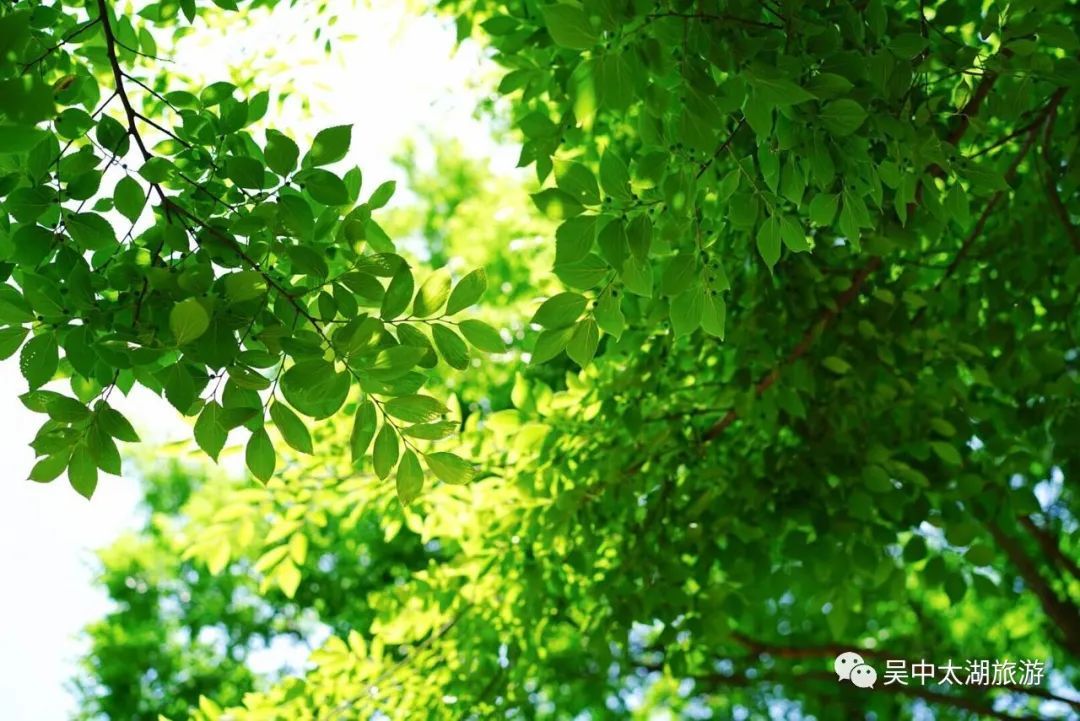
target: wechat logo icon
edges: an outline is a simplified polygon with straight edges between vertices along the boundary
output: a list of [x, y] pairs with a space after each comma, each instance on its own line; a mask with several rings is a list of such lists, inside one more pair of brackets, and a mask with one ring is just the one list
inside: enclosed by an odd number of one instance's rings
[[873, 688], [877, 678], [877, 673], [874, 668], [866, 664], [863, 658], [857, 653], [849, 651], [839, 654], [834, 661], [834, 669], [838, 676], [838, 681], [849, 681], [854, 685], [861, 688]]

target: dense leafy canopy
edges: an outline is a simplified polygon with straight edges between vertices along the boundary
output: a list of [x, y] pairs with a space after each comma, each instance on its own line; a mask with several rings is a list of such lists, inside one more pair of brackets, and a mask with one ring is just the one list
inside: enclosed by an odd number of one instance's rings
[[[0, 15], [2, 288], [0, 346], [21, 360], [28, 408], [46, 413], [34, 480], [67, 476], [82, 494], [120, 464], [114, 440], [135, 441], [131, 426], [107, 404], [112, 391], [142, 384], [193, 417], [196, 443], [216, 458], [234, 428], [247, 428], [246, 465], [264, 486], [152, 476], [151, 489], [180, 483], [179, 498], [156, 502], [147, 532], [104, 555], [105, 576], [122, 609], [96, 629], [86, 694], [88, 717], [229, 719], [693, 717], [1035, 718], [1075, 714], [1080, 632], [1076, 478], [1080, 476], [1080, 214], [1078, 6], [1067, 1], [586, 0], [579, 2], [444, 0], [434, 10], [455, 18], [459, 35], [485, 43], [506, 71], [498, 86], [521, 142], [521, 164], [537, 171], [532, 215], [517, 186], [494, 189], [480, 168], [452, 152], [409, 180], [420, 204], [381, 212], [394, 187], [362, 193], [359, 170], [335, 171], [349, 149], [349, 128], [325, 128], [306, 148], [273, 128], [271, 98], [223, 83], [192, 89], [154, 60], [158, 30], [186, 24], [202, 12], [243, 23], [232, 2], [93, 3], [21, 2]], [[935, 684], [852, 689], [829, 672], [836, 652], [850, 648], [876, 659], [1042, 659], [1049, 669], [1046, 683], [984, 688]], [[242, 665], [254, 639], [299, 632], [306, 618], [328, 627], [304, 672], [254, 683]], [[145, 643], [162, 655], [134, 684], [118, 659]], [[201, 672], [219, 650], [198, 636], [211, 617], [228, 653], [217, 678]], [[392, 224], [424, 240], [416, 258], [389, 241]], [[469, 348], [494, 355], [474, 364]]]
[[[267, 127], [261, 144], [249, 129], [268, 112], [268, 92], [240, 98], [233, 83], [217, 82], [195, 93], [167, 87], [165, 78], [136, 67], [137, 59], [153, 59], [157, 51], [152, 26], [194, 19], [195, 3], [153, 4], [128, 17], [103, 0], [66, 8], [46, 2], [12, 9], [1, 18], [5, 113], [3, 162], [4, 256], [3, 316], [5, 357], [16, 354], [30, 390], [20, 397], [28, 408], [49, 416], [32, 444], [41, 459], [30, 474], [33, 481], [50, 482], [65, 470], [74, 489], [90, 498], [101, 471], [119, 473], [118, 441], [138, 441], [128, 422], [108, 403], [112, 391], [140, 384], [163, 396], [181, 413], [195, 417], [194, 440], [215, 459], [234, 428], [248, 428], [247, 465], [255, 477], [266, 482], [273, 475], [277, 457], [265, 426], [274, 426], [288, 444], [306, 453], [312, 450], [303, 416], [321, 420], [342, 411], [355, 387], [374, 408], [376, 466], [383, 478], [394, 469], [400, 444], [424, 457], [430, 467], [443, 467], [408, 439], [408, 415], [387, 413], [386, 402], [421, 404], [433, 418], [446, 412], [441, 403], [419, 392], [441, 359], [458, 370], [468, 366], [469, 350], [456, 327], [458, 314], [479, 300], [486, 286], [483, 269], [466, 276], [455, 287], [447, 271], [432, 273], [417, 290], [413, 270], [372, 215], [392, 198], [394, 183], [378, 184], [361, 203], [362, 175], [357, 167], [340, 174], [328, 168], [347, 156], [352, 128], [341, 126], [322, 129], [304, 151], [287, 135]], [[71, 396], [42, 387], [57, 375], [70, 379]], [[352, 448], [357, 462], [367, 455], [367, 444]]]

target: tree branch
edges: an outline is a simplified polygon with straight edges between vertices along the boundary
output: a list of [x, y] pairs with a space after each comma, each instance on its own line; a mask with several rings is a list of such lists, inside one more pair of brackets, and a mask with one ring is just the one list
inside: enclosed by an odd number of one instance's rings
[[650, 21], [665, 18], [676, 18], [720, 22], [724, 21], [763, 28], [784, 30], [784, 26], [774, 23], [735, 16], [727, 14], [718, 14], [699, 12], [684, 13], [672, 11], [652, 13], [645, 17]]
[[[760, 396], [778, 380], [783, 369], [797, 361], [809, 351], [819, 333], [831, 324], [835, 319], [859, 294], [869, 276], [881, 266], [882, 258], [875, 256], [856, 272], [849, 287], [835, 298], [833, 307], [826, 309], [817, 320], [803, 335], [800, 341], [781, 363], [761, 378], [754, 388], [755, 396]], [[736, 409], [731, 409], [705, 432], [703, 440], [710, 441], [721, 435], [738, 417]]]
[[997, 544], [1006, 554], [1028, 586], [1035, 595], [1047, 616], [1055, 623], [1062, 636], [1061, 642], [1064, 648], [1076, 657], [1080, 657], [1080, 612], [1075, 605], [1060, 598], [1041, 575], [1038, 569], [1019, 543], [1005, 532], [992, 520], [984, 519], [983, 523], [987, 528]]
[[20, 70], [20, 75], [24, 74], [64, 45], [73, 40], [87, 30], [91, 28], [99, 22], [100, 18], [91, 18], [90, 20], [74, 29], [66, 35], [61, 38], [56, 44], [50, 47], [37, 57], [24, 64]]
[[[981, 235], [989, 218], [1009, 190], [1003, 189], [995, 192], [988, 201], [973, 227], [961, 243], [961, 247], [934, 286], [933, 291], [937, 291], [953, 274], [969, 253], [975, 242]], [[1033, 145], [1038, 134], [1039, 123], [1031, 123], [1025, 141], [1005, 172], [1003, 178], [1006, 183], [1012, 179]], [[1040, 117], [1045, 117], [1055, 112], [1065, 92], [1065, 88], [1060, 88], [1054, 93]], [[913, 319], [913, 324], [917, 324], [925, 314], [928, 304], [918, 309]]]
[[1036, 541], [1044, 553], [1051, 561], [1056, 563], [1064, 570], [1070, 574], [1076, 579], [1080, 581], [1080, 567], [1075, 561], [1064, 554], [1059, 547], [1054, 537], [1044, 528], [1038, 526], [1030, 515], [1019, 516], [1019, 522]]
[[880, 657], [885, 655], [882, 651], [871, 649], [858, 648], [853, 645], [839, 644], [827, 644], [811, 646], [792, 646], [761, 641], [735, 631], [730, 637], [755, 655], [767, 654], [779, 658], [794, 659], [813, 658], [835, 656], [845, 652], [854, 651], [865, 657]]
[[1047, 195], [1051, 206], [1077, 252], [1080, 252], [1080, 232], [1072, 222], [1069, 212], [1059, 194], [1054, 171], [1055, 166], [1051, 153], [1051, 143], [1054, 125], [1057, 117], [1057, 104], [1055, 103], [1046, 116], [1042, 147], [1042, 153], [1047, 166], [1044, 176], [1044, 181]]
[[[138, 114], [131, 103], [124, 84], [124, 73], [116, 52], [116, 39], [109, 18], [109, 10], [106, 0], [97, 0], [100, 21], [102, 25], [106, 43], [106, 51], [112, 70], [116, 92], [122, 104], [128, 122], [128, 132], [134, 139], [145, 161], [150, 160], [153, 156], [146, 146], [138, 130], [137, 123]], [[166, 197], [160, 185], [156, 183], [151, 183], [162, 204], [167, 204]]]
[[[753, 390], [758, 397], [778, 380], [782, 370], [804, 356], [812, 346], [818, 334], [834, 321], [839, 314], [861, 291], [867, 280], [882, 264], [882, 259], [876, 255], [856, 271], [848, 288], [835, 299], [833, 307], [826, 309], [803, 335], [799, 342], [783, 361], [759, 380]], [[986, 73], [972, 97], [960, 112], [960, 121], [947, 137], [949, 143], [955, 145], [966, 133], [970, 126], [971, 118], [977, 114], [997, 79], [997, 74]], [[720, 436], [738, 417], [737, 410], [731, 409], [722, 418], [707, 429], [703, 437], [704, 441], [710, 441]], [[944, 175], [944, 170], [934, 164], [928, 171], [935, 175]], [[916, 197], [921, 198], [922, 184], [920, 183]], [[1012, 54], [1006, 48], [1002, 54]]]
[[[1038, 717], [1030, 716], [1017, 716], [997, 710], [990, 704], [974, 698], [941, 692], [920, 686], [878, 683], [869, 693], [892, 693], [924, 700], [930, 703], [942, 705], [975, 713], [982, 718], [990, 718], [1002, 721], [1037, 721]], [[778, 673], [774, 670], [766, 671], [755, 669], [756, 673], [752, 677], [745, 671], [729, 674], [715, 673], [691, 677], [699, 682], [725, 686], [745, 688], [763, 682], [781, 683], [798, 686], [808, 681], [829, 684], [839, 692], [843, 689], [838, 683], [835, 674], [826, 671], [795, 674]]]

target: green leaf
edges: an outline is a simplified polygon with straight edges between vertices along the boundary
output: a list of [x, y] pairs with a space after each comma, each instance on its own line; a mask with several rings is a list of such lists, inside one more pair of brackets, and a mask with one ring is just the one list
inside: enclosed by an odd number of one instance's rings
[[920, 33], [914, 32], [909, 32], [900, 34], [891, 40], [888, 47], [898, 57], [905, 60], [909, 60], [920, 54], [927, 47], [927, 40]]
[[278, 565], [274, 572], [274, 577], [278, 586], [286, 598], [293, 599], [302, 579], [301, 571], [297, 567], [291, 560], [286, 560]]
[[960, 183], [954, 183], [947, 194], [944, 204], [946, 210], [953, 220], [959, 224], [961, 228], [966, 228], [971, 219], [969, 198]]
[[864, 484], [869, 491], [873, 493], [880, 494], [888, 493], [894, 490], [893, 484], [889, 477], [888, 473], [880, 466], [871, 464], [865, 467], [862, 472], [862, 476]]
[[781, 237], [786, 247], [793, 252], [806, 252], [810, 250], [809, 244], [807, 243], [805, 233], [800, 224], [789, 215], [782, 215], [780, 222], [780, 229]]
[[348, 371], [336, 372], [333, 364], [320, 358], [300, 360], [282, 374], [279, 385], [285, 399], [292, 408], [305, 415], [317, 419], [328, 418], [338, 411], [346, 400], [351, 384], [351, 377]]
[[399, 451], [399, 440], [396, 432], [389, 422], [384, 422], [381, 429], [375, 439], [373, 450], [373, 467], [376, 474], [381, 480], [387, 478], [397, 463]]
[[96, 488], [98, 480], [98, 468], [92, 457], [89, 449], [85, 443], [79, 443], [73, 452], [68, 465], [68, 480], [73, 489], [87, 499], [91, 498]]
[[161, 157], [155, 156], [146, 161], [139, 170], [139, 174], [150, 183], [161, 183], [167, 180], [170, 176], [174, 167], [172, 163], [166, 159]]
[[125, 442], [139, 442], [140, 438], [131, 424], [120, 412], [110, 407], [101, 407], [98, 411], [98, 421], [101, 427], [106, 433], [112, 437]]
[[698, 261], [695, 255], [688, 253], [681, 253], [671, 258], [664, 270], [660, 283], [660, 290], [664, 295], [671, 296], [679, 295], [688, 288], [697, 276], [698, 270]]
[[377, 425], [377, 412], [374, 403], [366, 397], [358, 406], [355, 415], [350, 438], [350, 448], [353, 465], [359, 464], [367, 454], [368, 448], [375, 433]]
[[591, 249], [596, 238], [597, 215], [581, 215], [567, 220], [560, 224], [556, 231], [556, 265], [574, 263], [584, 259]]
[[818, 193], [810, 203], [808, 211], [810, 220], [816, 225], [823, 227], [830, 226], [835, 218], [838, 205], [838, 195], [831, 193]]
[[627, 291], [646, 298], [652, 297], [653, 276], [652, 269], [648, 262], [640, 260], [632, 255], [624, 262], [620, 276]]
[[588, 302], [586, 297], [580, 294], [572, 292], [563, 292], [548, 299], [539, 307], [530, 322], [545, 328], [561, 328], [572, 324], [580, 317]]
[[177, 345], [184, 345], [202, 336], [209, 329], [210, 318], [202, 304], [196, 298], [189, 298], [174, 305], [169, 315], [169, 324]]
[[328, 206], [338, 206], [347, 204], [349, 200], [348, 190], [341, 179], [328, 171], [320, 169], [314, 169], [304, 173], [301, 183], [304, 188], [315, 201]]
[[601, 331], [618, 339], [621, 335], [625, 327], [625, 318], [622, 312], [620, 300], [609, 289], [603, 293], [598, 301], [594, 310], [594, 317]]
[[289, 174], [296, 166], [299, 155], [299, 150], [295, 142], [276, 130], [266, 130], [267, 143], [264, 154], [269, 168], [275, 173], [282, 176]]
[[701, 319], [701, 326], [704, 331], [709, 334], [723, 340], [725, 335], [726, 313], [726, 303], [717, 291], [709, 289], [704, 292]]
[[834, 373], [841, 375], [847, 374], [851, 369], [851, 365], [843, 359], [837, 356], [828, 356], [822, 360], [822, 365], [827, 369]]
[[830, 133], [837, 136], [846, 136], [855, 132], [864, 122], [867, 115], [865, 110], [855, 101], [848, 99], [842, 99], [828, 102], [821, 111], [819, 118]]
[[475, 477], [475, 469], [472, 464], [449, 452], [437, 452], [424, 455], [425, 462], [434, 474], [445, 483], [458, 485], [468, 483]]
[[606, 194], [612, 197], [623, 200], [629, 200], [631, 196], [630, 187], [630, 177], [628, 168], [625, 162], [616, 152], [609, 148], [604, 153], [600, 162], [600, 184]]
[[700, 326], [703, 313], [704, 301], [704, 289], [697, 284], [671, 300], [670, 317], [673, 330], [676, 338], [691, 334]]
[[755, 92], [746, 98], [743, 108], [744, 117], [758, 138], [768, 138], [772, 132], [774, 103], [770, 101], [766, 94]]
[[387, 288], [381, 304], [380, 315], [384, 320], [391, 320], [396, 318], [404, 312], [413, 296], [414, 280], [409, 267], [402, 265], [392, 278]]
[[439, 440], [447, 437], [453, 434], [458, 428], [458, 423], [451, 421], [439, 421], [437, 422], [413, 425], [402, 429], [402, 434], [408, 436], [428, 440]]
[[471, 345], [479, 350], [490, 353], [505, 353], [506, 347], [498, 331], [484, 322], [474, 319], [467, 319], [459, 322], [458, 329], [465, 338]]
[[386, 181], [379, 185], [370, 197], [367, 204], [372, 209], [377, 209], [386, 205], [394, 194], [396, 187], [396, 181]]
[[245, 456], [246, 465], [254, 477], [265, 484], [273, 475], [276, 463], [276, 454], [268, 434], [263, 427], [253, 432], [246, 447]]
[[165, 396], [171, 405], [183, 414], [188, 414], [196, 397], [196, 390], [191, 373], [181, 364], [174, 364], [167, 372], [163, 383]]
[[15, 125], [8, 123], [0, 123], [0, 154], [21, 153], [32, 149], [47, 136], [46, 131], [35, 127], [22, 125]]
[[225, 176], [231, 180], [240, 188], [257, 189], [264, 187], [264, 167], [257, 159], [241, 156], [231, 156], [225, 159]]
[[574, 333], [575, 326], [570, 325], [560, 328], [545, 330], [538, 335], [531, 354], [531, 364], [541, 364], [555, 357], [565, 349]]
[[403, 505], [409, 505], [419, 496], [423, 486], [423, 472], [418, 457], [414, 451], [407, 449], [403, 455], [397, 471], [396, 482], [396, 487], [399, 500]]
[[816, 99], [814, 95], [790, 79], [780, 76], [770, 69], [758, 68], [752, 75], [751, 80], [754, 90], [754, 94], [773, 106], [780, 107], [794, 105]]
[[599, 284], [609, 270], [607, 263], [595, 253], [589, 253], [578, 262], [557, 264], [554, 269], [557, 276], [562, 282], [571, 287], [582, 289], [592, 288]]
[[243, 302], [259, 297], [265, 293], [267, 288], [266, 281], [258, 271], [250, 270], [244, 270], [226, 275], [223, 280], [226, 293], [229, 299], [235, 302]]
[[451, 280], [449, 273], [444, 269], [440, 269], [430, 274], [417, 293], [413, 305], [413, 316], [419, 318], [425, 318], [435, 315], [443, 306], [450, 294]]
[[270, 417], [285, 441], [293, 448], [303, 453], [309, 454], [313, 453], [313, 443], [309, 432], [302, 419], [285, 404], [275, 401], [270, 408]]
[[40, 483], [47, 483], [56, 479], [67, 467], [70, 456], [62, 451], [55, 454], [47, 456], [36, 462], [31, 470], [28, 479]]
[[114, 229], [105, 218], [95, 213], [85, 212], [71, 214], [65, 217], [65, 225], [73, 240], [81, 247], [86, 250], [93, 251], [108, 249], [116, 245], [117, 241]]
[[760, 226], [756, 238], [757, 250], [771, 272], [780, 256], [781, 245], [779, 220], [774, 216], [766, 219]]
[[561, 3], [557, 3], [540, 7], [544, 18], [545, 24], [553, 40], [559, 45], [566, 48], [578, 50], [584, 50], [592, 48], [598, 40], [598, 36], [591, 26], [585, 13], [580, 7]]
[[19, 360], [20, 371], [29, 384], [31, 390], [38, 388], [51, 380], [57, 371], [59, 362], [58, 348], [55, 335], [50, 332], [32, 337], [23, 347]]
[[394, 398], [386, 402], [384, 406], [385, 412], [394, 417], [410, 423], [425, 423], [434, 421], [449, 413], [449, 409], [444, 404], [432, 397], [420, 395], [407, 395]]
[[194, 437], [200, 448], [209, 456], [216, 461], [227, 439], [228, 431], [223, 422], [223, 409], [218, 402], [213, 400], [205, 405], [194, 426]]
[[4, 360], [10, 357], [17, 351], [30, 330], [24, 327], [18, 326], [16, 327], [0, 328], [0, 360]]
[[972, 564], [978, 566], [990, 566], [996, 558], [996, 554], [993, 548], [985, 544], [980, 543], [969, 548], [965, 554], [965, 558]]
[[145, 205], [146, 195], [140, 184], [128, 175], [116, 183], [114, 191], [114, 201], [116, 209], [123, 215], [133, 222], [140, 216]]
[[487, 280], [485, 268], [477, 268], [463, 277], [453, 289], [447, 302], [446, 315], [453, 315], [475, 304], [481, 298], [487, 287]]
[[564, 162], [556, 164], [556, 175], [558, 188], [584, 205], [597, 205], [600, 201], [600, 197], [596, 179], [591, 170], [579, 162]]
[[953, 445], [942, 441], [930, 441], [931, 448], [934, 452], [941, 460], [950, 465], [958, 466], [962, 465], [962, 458], [960, 454]]
[[582, 367], [589, 365], [595, 355], [599, 341], [599, 330], [595, 321], [591, 318], [585, 318], [576, 324], [566, 347], [567, 355]]
[[980, 528], [977, 523], [970, 521], [962, 521], [960, 522], [950, 523], [947, 528], [946, 535], [949, 543], [955, 546], [968, 546], [978, 537]]
[[312, 146], [305, 158], [304, 164], [310, 166], [320, 166], [335, 162], [344, 158], [348, 151], [351, 143], [352, 125], [342, 125], [324, 129], [315, 136]]
[[432, 328], [432, 332], [434, 343], [440, 354], [451, 367], [459, 370], [463, 370], [468, 367], [469, 359], [468, 348], [460, 336], [450, 328], [437, 323]]

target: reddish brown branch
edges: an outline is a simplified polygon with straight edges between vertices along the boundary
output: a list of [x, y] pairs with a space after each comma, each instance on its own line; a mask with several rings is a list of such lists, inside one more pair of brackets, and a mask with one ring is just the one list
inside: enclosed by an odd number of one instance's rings
[[1080, 657], [1080, 610], [1070, 601], [1062, 600], [1043, 577], [1034, 563], [1018, 542], [991, 520], [982, 521], [999, 547], [1003, 550], [1038, 600], [1044, 612], [1056, 625], [1062, 636], [1060, 640], [1063, 647], [1076, 657]]
[[1080, 567], [1075, 561], [1064, 554], [1059, 547], [1055, 538], [1045, 529], [1037, 525], [1031, 516], [1026, 515], [1019, 518], [1020, 523], [1036, 541], [1045, 555], [1052, 561], [1075, 578], [1080, 581]]
[[[924, 700], [931, 703], [968, 711], [978, 714], [980, 718], [990, 718], [1002, 721], [1035, 721], [1039, 717], [1029, 716], [1017, 716], [995, 709], [992, 704], [980, 699], [937, 691], [921, 686], [894, 684], [886, 684], [880, 682], [874, 686], [872, 693], [891, 693]], [[764, 682], [790, 684], [794, 686], [803, 686], [806, 681], [830, 684], [839, 694], [848, 689], [839, 685], [835, 674], [825, 671], [794, 674], [779, 673], [774, 670], [766, 671], [756, 669], [753, 677], [744, 671], [731, 674], [712, 673], [693, 677], [699, 683], [719, 686], [745, 688]]]
[[[981, 235], [989, 218], [1007, 193], [1007, 188], [995, 192], [987, 202], [971, 230], [965, 237], [960, 248], [934, 286], [934, 291], [938, 290], [954, 273], [961, 263], [969, 254], [976, 241]], [[1014, 176], [1036, 140], [1040, 125], [1032, 122], [1029, 127], [1025, 140], [1020, 149], [1002, 176], [1007, 184]], [[1065, 92], [1065, 88], [1060, 88], [1051, 98], [1042, 112], [1042, 117], [1048, 117], [1055, 112]], [[917, 324], [922, 318], [929, 306], [923, 305], [916, 313], [913, 319], [913, 324]]]
[[[1047, 166], [1044, 175], [1044, 182], [1048, 198], [1051, 206], [1062, 225], [1076, 251], [1080, 253], [1080, 232], [1072, 222], [1069, 211], [1062, 200], [1058, 190], [1054, 164], [1051, 153], [1053, 129], [1057, 116], [1057, 103], [1050, 110], [1046, 116], [1042, 147], [1042, 153]], [[1064, 93], [1063, 89], [1058, 93]]]
[[[826, 309], [817, 320], [803, 335], [799, 342], [779, 366], [775, 367], [759, 380], [754, 389], [756, 396], [760, 396], [779, 379], [782, 370], [804, 356], [812, 346], [819, 332], [823, 330], [857, 297], [869, 276], [880, 267], [882, 261], [880, 257], [875, 256], [856, 272], [849, 287], [835, 298], [832, 308]], [[706, 441], [713, 440], [724, 432], [737, 418], [737, 412], [732, 408], [706, 431], [703, 437]]]
[[847, 652], [854, 651], [865, 657], [873, 657], [884, 656], [882, 652], [871, 649], [857, 648], [853, 645], [837, 644], [826, 644], [811, 646], [792, 646], [761, 641], [736, 632], [731, 635], [733, 639], [752, 653], [757, 655], [766, 654], [778, 658], [795, 659], [825, 657], [835, 656]]
[[[971, 98], [960, 111], [958, 124], [947, 137], [947, 142], [955, 146], [963, 138], [970, 126], [971, 119], [978, 114], [982, 105], [996, 81], [998, 77], [997, 73], [986, 73], [980, 82]], [[1005, 58], [1013, 54], [1008, 49], [1003, 49], [1001, 53]]]
[[[818, 336], [861, 291], [866, 281], [882, 264], [882, 258], [874, 256], [856, 272], [849, 287], [837, 297], [832, 308], [826, 309], [805, 333], [792, 351], [775, 367], [759, 380], [754, 389], [755, 396], [759, 396], [779, 379], [782, 370], [806, 354]], [[978, 112], [998, 77], [996, 73], [986, 73], [972, 97], [960, 112], [960, 121], [947, 137], [947, 141], [954, 145], [960, 141], [970, 127], [971, 120]], [[710, 441], [720, 436], [738, 417], [737, 410], [731, 409], [722, 418], [707, 429], [703, 437], [704, 441]], [[977, 226], [980, 231], [989, 213], [1001, 198], [995, 195]], [[1014, 172], [1020, 161], [1030, 147], [1033, 138], [1031, 134], [1019, 158], [1011, 165], [1010, 172]], [[975, 236], [974, 230], [960, 250], [965, 255]], [[935, 164], [928, 170], [931, 174], [940, 175], [945, 172]], [[1050, 111], [1059, 103], [1062, 90], [1055, 94]], [[954, 259], [953, 263], [946, 271], [947, 278], [958, 261]], [[922, 184], [920, 184], [915, 197], [921, 199]], [[1012, 54], [1007, 50], [1002, 50], [1003, 55]]]

